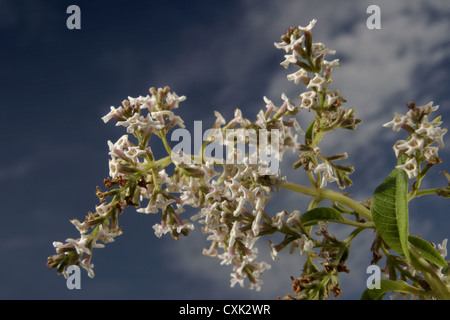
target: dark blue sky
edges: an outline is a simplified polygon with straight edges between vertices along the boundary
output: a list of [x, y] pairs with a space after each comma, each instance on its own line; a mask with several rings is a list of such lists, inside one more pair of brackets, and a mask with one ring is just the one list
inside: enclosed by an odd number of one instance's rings
[[[289, 279], [302, 265], [301, 259], [287, 257], [283, 265], [268, 273], [261, 294], [239, 288], [229, 289], [229, 269], [219, 265], [219, 261], [201, 255], [202, 248], [207, 246], [200, 232], [176, 242], [169, 237], [157, 239], [151, 226], [159, 221], [157, 216], [140, 214], [129, 208], [119, 219], [125, 233], [104, 249], [97, 250], [94, 259], [96, 277], [90, 280], [83, 269], [81, 290], [67, 290], [64, 278], [46, 267], [46, 258], [54, 252], [52, 242], [78, 236], [69, 219], [81, 218], [98, 203], [94, 188], [108, 175], [108, 139], [113, 141], [126, 132], [120, 127], [103, 123], [101, 117], [128, 96], [147, 95], [149, 87], [169, 86], [178, 94], [188, 97], [178, 110], [189, 128], [195, 119], [204, 121], [204, 128], [214, 122], [213, 110], [218, 110], [229, 119], [235, 107], [240, 107], [248, 118], [254, 118], [258, 109], [264, 107], [262, 97], [266, 95], [278, 105], [282, 91], [295, 99], [301, 89], [286, 80], [287, 71], [278, 64], [283, 60], [283, 53], [272, 46], [290, 25], [307, 25], [311, 19], [318, 18], [316, 41], [323, 42], [337, 50], [343, 64], [342, 70], [337, 71], [335, 83], [364, 120], [364, 126], [355, 137], [345, 134], [329, 141], [329, 147], [349, 152], [358, 170], [352, 192], [363, 201], [391, 169], [394, 159], [391, 146], [400, 137], [380, 125], [392, 119], [393, 112], [404, 112], [405, 101], [416, 100], [419, 105], [434, 100], [439, 106], [447, 128], [449, 123], [450, 45], [449, 29], [450, 7], [446, 1], [390, 2], [381, 1], [382, 30], [370, 31], [365, 27], [367, 2], [361, 1], [324, 1], [256, 1], [124, 1], [0, 0], [0, 90], [2, 121], [0, 128], [0, 172], [2, 212], [0, 231], [0, 299], [214, 299], [277, 298], [290, 290]], [[436, 243], [449, 236], [448, 200], [431, 197], [412, 207], [411, 231], [429, 236]], [[365, 285], [365, 269], [371, 257], [358, 256], [356, 252], [354, 277], [347, 276], [343, 281], [344, 298], [357, 298]], [[68, 30], [66, 8], [74, 3], [81, 8], [81, 30]], [[445, 181], [437, 172], [449, 169], [450, 154], [448, 148], [439, 152], [445, 162], [432, 173], [430, 184], [444, 185]], [[282, 195], [281, 202], [292, 210], [296, 205], [291, 195]], [[273, 206], [279, 209], [280, 201]]]

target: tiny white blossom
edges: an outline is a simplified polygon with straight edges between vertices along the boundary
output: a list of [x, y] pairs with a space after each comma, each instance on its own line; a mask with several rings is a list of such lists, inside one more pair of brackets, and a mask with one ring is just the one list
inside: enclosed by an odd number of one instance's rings
[[317, 93], [313, 91], [309, 91], [301, 94], [300, 97], [302, 98], [302, 102], [300, 106], [300, 108], [310, 111], [310, 109], [316, 105], [317, 101]]
[[424, 144], [424, 140], [420, 138], [415, 134], [413, 134], [411, 138], [412, 139], [407, 142], [407, 150], [404, 152], [409, 156], [414, 156], [418, 150], [419, 151], [422, 152], [422, 151]]
[[258, 236], [260, 229], [260, 221], [262, 217], [262, 210], [257, 210], [256, 213], [256, 215], [252, 223], [252, 230], [255, 236]]
[[293, 64], [297, 63], [297, 60], [295, 50], [292, 54], [286, 55], [284, 56], [285, 60], [279, 64], [281, 65], [286, 69], [288, 68], [289, 64]]
[[308, 31], [312, 30], [312, 29], [316, 23], [317, 21], [317, 19], [312, 19], [314, 20], [311, 20], [309, 24], [307, 25], [309, 26], [304, 27], [298, 26], [298, 29], [301, 31]]
[[82, 236], [81, 239], [77, 240], [70, 238], [66, 239], [66, 242], [71, 244], [74, 245], [75, 248], [77, 253], [80, 255], [84, 253], [88, 254], [89, 255], [91, 254], [91, 250], [90, 249], [86, 247], [91, 240], [88, 237]]
[[179, 107], [179, 103], [186, 100], [186, 97], [184, 96], [178, 96], [174, 91], [173, 93], [169, 92], [166, 97], [166, 101], [171, 107], [171, 109], [176, 109]]
[[317, 92], [320, 92], [325, 90], [328, 85], [328, 84], [325, 78], [324, 78], [318, 74], [315, 74], [315, 78], [311, 79], [307, 86], [308, 89], [315, 88]]
[[280, 230], [282, 227], [284, 223], [284, 218], [287, 214], [288, 213], [284, 210], [282, 211], [277, 213], [275, 217], [273, 219], [272, 217], [272, 222], [271, 226], [276, 228]]
[[392, 127], [393, 131], [398, 132], [402, 127], [402, 126], [408, 122], [408, 117], [405, 115], [399, 114], [394, 112], [394, 119], [382, 125], [385, 127]]
[[318, 224], [317, 228], [315, 232], [316, 235], [324, 235], [326, 233], [328, 225], [328, 223], [323, 221], [319, 221]]
[[341, 66], [339, 62], [339, 59], [335, 59], [331, 61], [324, 60], [323, 63], [322, 62], [324, 68], [329, 68], [331, 69], [336, 68]]
[[429, 147], [425, 147], [423, 151], [423, 155], [426, 161], [431, 162], [435, 162], [438, 158], [438, 147], [433, 147], [427, 146]]
[[120, 118], [121, 117], [121, 112], [123, 111], [123, 107], [119, 107], [117, 110], [114, 106], [111, 106], [110, 109], [111, 110], [108, 114], [101, 118], [104, 122], [105, 123], [106, 123], [113, 118], [116, 117]]
[[157, 224], [153, 225], [153, 228], [155, 232], [155, 235], [159, 238], [161, 238], [163, 234], [165, 234], [171, 231], [171, 228], [167, 225], [164, 223], [162, 224]]
[[83, 259], [80, 264], [80, 266], [84, 268], [88, 273], [88, 275], [90, 278], [94, 278], [95, 275], [93, 270], [94, 266], [95, 265], [90, 263], [90, 258], [88, 259]]
[[231, 276], [231, 287], [233, 287], [237, 284], [238, 284], [242, 287], [244, 287], [244, 277], [241, 275], [237, 273], [232, 273]]
[[330, 164], [326, 163], [321, 163], [314, 169], [314, 173], [322, 172], [322, 177], [320, 189], [326, 187], [327, 183], [330, 182], [338, 182], [338, 180], [334, 175], [334, 171]]
[[394, 144], [393, 148], [396, 156], [398, 158], [400, 154], [400, 152], [408, 149], [408, 142], [404, 140], [399, 140]]
[[404, 164], [402, 165], [397, 165], [396, 168], [401, 169], [403, 169], [407, 174], [409, 179], [411, 179], [417, 176], [418, 172], [418, 168], [416, 158], [414, 157], [410, 159]]
[[437, 250], [441, 255], [444, 259], [447, 255], [447, 243], [448, 239], [444, 239], [441, 244], [436, 245], [438, 246]]
[[228, 245], [229, 247], [233, 247], [235, 243], [236, 238], [240, 237], [242, 234], [242, 233], [239, 228], [240, 226], [240, 225], [239, 221], [236, 220], [233, 224], [233, 226], [230, 232], [230, 237]]
[[294, 73], [287, 75], [287, 79], [290, 81], [294, 81], [295, 84], [299, 84], [299, 83], [303, 77], [307, 76], [307, 72], [303, 69], [300, 69]]

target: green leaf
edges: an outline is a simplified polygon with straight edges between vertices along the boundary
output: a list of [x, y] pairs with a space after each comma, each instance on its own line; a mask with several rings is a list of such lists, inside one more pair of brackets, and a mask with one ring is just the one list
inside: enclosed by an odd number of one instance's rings
[[305, 226], [311, 226], [316, 224], [320, 221], [339, 222], [344, 222], [345, 220], [344, 218], [336, 209], [328, 207], [319, 207], [321, 208], [316, 208], [309, 211], [303, 214], [300, 218], [301, 223]]
[[315, 120], [313, 120], [307, 129], [305, 135], [305, 142], [308, 146], [309, 144], [308, 140], [312, 141], [313, 140], [315, 135], [314, 132], [315, 124]]
[[379, 289], [376, 288], [370, 289], [369, 288], [364, 291], [360, 299], [363, 300], [382, 300], [387, 293], [392, 292], [401, 292], [409, 294], [420, 295], [426, 295], [424, 291], [416, 288], [410, 285], [403, 281], [384, 280], [380, 280]]
[[408, 242], [408, 202], [407, 198], [408, 186], [408, 178], [406, 172], [401, 169], [394, 169], [384, 181], [376, 188], [371, 205], [371, 213], [378, 232], [382, 238], [388, 245], [392, 249], [399, 254], [403, 255], [409, 259]]
[[414, 236], [409, 235], [411, 236], [408, 237], [409, 242], [415, 247], [417, 248], [424, 258], [437, 265], [438, 266], [443, 267], [447, 267], [447, 263], [445, 260], [433, 246], [427, 241], [421, 238]]

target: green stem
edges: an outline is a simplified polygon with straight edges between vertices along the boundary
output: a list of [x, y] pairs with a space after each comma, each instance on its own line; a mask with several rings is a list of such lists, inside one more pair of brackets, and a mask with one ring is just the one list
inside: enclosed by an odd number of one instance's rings
[[[429, 189], [419, 190], [415, 192], [414, 197], [419, 197], [422, 196], [430, 194], [435, 194], [441, 189], [439, 188], [432, 188], [434, 189]], [[413, 197], [410, 197], [412, 198], [408, 200], [411, 200]]]
[[160, 137], [169, 156], [171, 156], [172, 152], [171, 148], [165, 136], [165, 133], [162, 133]]
[[303, 186], [288, 182], [288, 183], [282, 185], [283, 188], [302, 194], [313, 196], [317, 198], [331, 200], [337, 202], [350, 208], [368, 220], [372, 221], [370, 210], [365, 207], [359, 203], [355, 201], [341, 193], [335, 191], [318, 188], [314, 188]]

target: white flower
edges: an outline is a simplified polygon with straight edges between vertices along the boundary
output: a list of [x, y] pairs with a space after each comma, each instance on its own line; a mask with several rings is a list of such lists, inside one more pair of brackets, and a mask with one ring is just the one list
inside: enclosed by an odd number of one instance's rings
[[442, 242], [442, 244], [439, 244], [437, 245], [438, 247], [437, 251], [440, 253], [443, 258], [445, 258], [447, 255], [447, 243], [448, 239], [444, 239]]
[[403, 151], [408, 149], [408, 142], [404, 140], [399, 140], [394, 144], [393, 148], [396, 156], [398, 158], [400, 154], [400, 151]]
[[175, 229], [176, 229], [177, 233], [181, 233], [182, 231], [186, 230], [187, 233], [192, 232], [190, 231], [194, 230], [194, 226], [192, 223], [188, 223], [188, 221], [187, 220], [183, 220], [182, 223], [177, 224], [172, 227]]
[[383, 127], [392, 127], [393, 131], [398, 132], [402, 127], [402, 126], [408, 122], [408, 117], [405, 115], [399, 114], [394, 112], [394, 119], [384, 124], [383, 123]]
[[81, 239], [76, 240], [71, 238], [66, 239], [66, 242], [70, 244], [74, 245], [75, 248], [77, 253], [80, 255], [84, 253], [91, 255], [91, 251], [90, 249], [86, 247], [89, 243], [92, 240], [87, 237], [83, 236], [82, 235]]
[[228, 245], [229, 247], [233, 247], [235, 243], [236, 238], [237, 238], [243, 235], [239, 228], [240, 226], [240, 225], [239, 221], [236, 220], [233, 224], [233, 226], [230, 232], [230, 237]]
[[222, 260], [220, 263], [222, 265], [228, 265], [232, 263], [234, 258], [235, 258], [234, 249], [235, 248], [230, 247], [229, 249], [222, 254], [217, 257]]
[[139, 148], [140, 147], [135, 146], [133, 147], [128, 147], [125, 151], [124, 149], [124, 154], [128, 157], [134, 162], [137, 162], [137, 158], [140, 157], [144, 156], [146, 153], [146, 151]]
[[121, 112], [123, 111], [123, 107], [119, 107], [117, 110], [114, 106], [111, 106], [110, 109], [111, 110], [108, 114], [101, 118], [104, 122], [105, 123], [106, 123], [113, 118], [122, 118]]
[[300, 108], [310, 111], [310, 109], [316, 105], [317, 100], [317, 93], [313, 91], [309, 91], [304, 93], [303, 93], [299, 96], [302, 98], [302, 102], [300, 106]]
[[268, 240], [270, 248], [270, 254], [273, 261], [276, 261], [280, 259], [276, 257], [278, 256], [278, 251], [273, 244], [272, 241]]
[[146, 213], [144, 214], [154, 213], [158, 213], [159, 208], [157, 204], [156, 204], [151, 201], [150, 200], [146, 208], [138, 208], [136, 211], [140, 213]]
[[298, 29], [301, 31], [309, 31], [313, 28], [317, 21], [318, 20], [314, 19], [312, 20], [311, 20], [309, 24], [307, 25], [309, 26], [304, 27], [298, 26]]
[[419, 151], [422, 152], [422, 151], [424, 144], [424, 140], [420, 138], [415, 134], [413, 134], [411, 140], [410, 139], [407, 143], [407, 150], [404, 152], [409, 156], [414, 156], [418, 150]]
[[316, 235], [324, 235], [327, 231], [328, 224], [327, 222], [319, 221], [318, 224], [317, 228], [315, 232]]
[[267, 128], [267, 121], [265, 113], [264, 114], [263, 110], [260, 110], [257, 115], [257, 120], [255, 124], [259, 126], [260, 128], [265, 129]]
[[331, 106], [336, 103], [337, 100], [340, 104], [340, 102], [344, 102], [346, 101], [342, 96], [339, 91], [340, 90], [331, 90], [333, 91], [328, 91], [326, 96], [327, 96], [326, 102], [324, 103], [328, 106]]
[[287, 97], [285, 94], [286, 93], [282, 93], [281, 97], [284, 102], [285, 105], [286, 103], [287, 108], [289, 111], [293, 111], [295, 109], [295, 105], [291, 103], [291, 102]]
[[279, 64], [281, 65], [286, 69], [288, 68], [289, 64], [293, 64], [297, 63], [297, 60], [295, 50], [292, 54], [286, 55], [284, 56], [285, 60]]
[[307, 72], [303, 69], [299, 69], [297, 72], [287, 75], [287, 79], [290, 81], [294, 81], [295, 84], [299, 84], [302, 78], [303, 77], [307, 76]]
[[166, 97], [166, 102], [170, 105], [170, 109], [176, 109], [179, 107], [179, 103], [186, 100], [186, 97], [184, 96], [179, 97], [175, 92], [171, 93], [172, 92], [169, 92]]
[[415, 130], [416, 134], [423, 136], [433, 142], [438, 142], [439, 147], [442, 148], [444, 147], [443, 137], [447, 131], [447, 129], [442, 129], [438, 126], [443, 122], [437, 121], [435, 121], [429, 122], [428, 117], [427, 115], [424, 115], [416, 131]]
[[149, 109], [149, 106], [155, 105], [157, 102], [157, 101], [156, 97], [148, 95], [146, 96], [140, 96], [136, 98], [135, 98], [128, 96], [128, 99], [130, 103], [130, 105], [135, 105], [135, 107], [138, 103], [140, 107], [140, 109], [145, 109], [145, 108]]
[[287, 214], [288, 213], [284, 210], [282, 211], [277, 213], [275, 217], [273, 219], [272, 217], [272, 222], [271, 226], [276, 228], [280, 230], [281, 230], [282, 227], [284, 223], [284, 218]]
[[165, 126], [164, 125], [158, 121], [156, 121], [151, 117], [150, 113], [147, 114], [147, 118], [142, 116], [137, 113], [134, 114], [134, 115], [127, 119], [123, 121], [118, 121], [115, 126], [125, 126], [127, 129], [127, 133], [134, 133], [135, 130], [146, 132], [150, 129], [161, 129]]
[[223, 190], [223, 186], [218, 183], [217, 181], [213, 181], [213, 185], [212, 183], [210, 193], [206, 194], [205, 199], [207, 200], [211, 198], [215, 201], [220, 201], [223, 194], [224, 194]]
[[226, 181], [224, 182], [231, 192], [231, 196], [230, 200], [234, 200], [237, 199], [243, 194], [241, 190], [241, 184], [235, 179], [231, 179], [231, 181]]
[[167, 233], [171, 231], [171, 228], [167, 225], [164, 223], [162, 224], [157, 224], [153, 225], [153, 229], [155, 230], [155, 235], [159, 238], [161, 238], [162, 235]]
[[337, 182], [338, 180], [334, 175], [334, 171], [330, 164], [326, 163], [321, 163], [314, 169], [314, 173], [322, 172], [322, 177], [320, 189], [326, 187], [327, 183], [330, 182]]
[[226, 122], [224, 118], [218, 111], [214, 111], [214, 115], [216, 116], [216, 120], [214, 126], [212, 127], [216, 128], [221, 126], [222, 125], [226, 124]]
[[122, 230], [121, 232], [120, 228], [111, 228], [105, 225], [100, 225], [99, 228], [99, 230], [97, 234], [98, 239], [99, 239], [105, 243], [115, 242], [114, 241], [116, 240], [114, 238], [122, 234]]
[[80, 264], [80, 266], [84, 268], [88, 273], [88, 275], [90, 278], [94, 278], [95, 275], [93, 270], [94, 266], [95, 265], [90, 263], [90, 258], [86, 258], [88, 259], [83, 259]]
[[266, 108], [269, 112], [277, 109], [277, 108], [270, 99], [269, 99], [265, 96], [264, 95], [263, 99], [266, 104]]
[[423, 151], [423, 155], [426, 161], [431, 162], [435, 162], [438, 158], [438, 147], [433, 147], [427, 146], [429, 147], [425, 147]]
[[336, 68], [341, 66], [339, 62], [339, 59], [335, 59], [331, 61], [324, 60], [323, 63], [322, 62], [324, 68], [327, 68], [331, 69]]
[[291, 212], [291, 213], [286, 220], [286, 223], [289, 224], [293, 223], [295, 221], [299, 221], [301, 212], [299, 210], [295, 210]]
[[104, 217], [109, 213], [112, 208], [110, 204], [105, 203], [101, 203], [101, 204], [95, 207], [96, 208], [96, 212], [102, 217]]
[[254, 210], [256, 211], [256, 215], [252, 223], [252, 230], [254, 235], [257, 236], [258, 236], [260, 229], [260, 221], [262, 217], [262, 211], [264, 210]]
[[242, 210], [245, 205], [246, 201], [247, 202], [246, 198], [242, 197], [243, 198], [239, 198], [238, 203], [238, 205], [233, 213], [234, 218], [235, 217], [239, 216]]
[[274, 43], [274, 45], [277, 49], [281, 49], [285, 50], [286, 53], [291, 52], [294, 50], [297, 45], [301, 45], [303, 42], [305, 38], [303, 35], [298, 38], [297, 37], [296, 33], [295, 32], [291, 34], [290, 38], [290, 42], [288, 43], [284, 41], [283, 41], [279, 43]]
[[234, 272], [235, 273], [231, 273], [231, 287], [233, 287], [237, 284], [236, 283], [240, 285], [242, 287], [244, 287], [244, 278], [243, 276], [239, 274]]
[[312, 46], [312, 55], [313, 59], [314, 59], [321, 55], [329, 54], [333, 55], [337, 52], [336, 51], [328, 48], [322, 43], [313, 43]]
[[294, 249], [295, 250], [296, 247], [298, 247], [301, 255], [303, 255], [307, 252], [311, 251], [313, 249], [314, 245], [313, 241], [309, 239], [308, 238], [305, 234], [302, 234], [301, 238], [297, 239], [296, 240], [292, 242], [291, 248], [290, 250], [292, 254]]
[[77, 229], [81, 234], [85, 234], [89, 229], [89, 224], [88, 226], [85, 220], [82, 224], [78, 219], [73, 219], [69, 221], [77, 228]]
[[320, 92], [325, 90], [328, 84], [325, 78], [324, 78], [318, 74], [315, 74], [315, 77], [311, 80], [310, 81], [307, 86], [308, 89], [315, 88], [317, 92]]
[[410, 159], [403, 165], [397, 165], [396, 168], [401, 169], [403, 169], [407, 174], [409, 179], [411, 179], [417, 176], [418, 172], [418, 168], [416, 160], [416, 158], [414, 157]]

